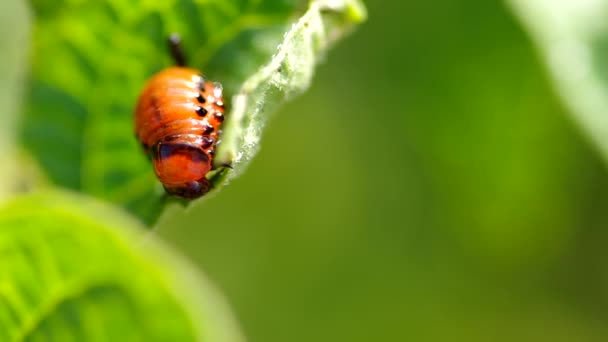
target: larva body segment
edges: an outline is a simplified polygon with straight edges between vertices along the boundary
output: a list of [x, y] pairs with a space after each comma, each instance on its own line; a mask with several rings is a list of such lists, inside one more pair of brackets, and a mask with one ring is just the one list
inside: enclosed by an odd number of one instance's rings
[[196, 198], [206, 193], [210, 187], [209, 181], [204, 177], [212, 170], [213, 157], [220, 132], [219, 128], [224, 118], [224, 102], [221, 85], [207, 80], [198, 70], [178, 66], [168, 68], [157, 73], [146, 83], [137, 103], [135, 113], [135, 130], [137, 138], [149, 155], [153, 163], [155, 174], [162, 183], [168, 193], [179, 197]]

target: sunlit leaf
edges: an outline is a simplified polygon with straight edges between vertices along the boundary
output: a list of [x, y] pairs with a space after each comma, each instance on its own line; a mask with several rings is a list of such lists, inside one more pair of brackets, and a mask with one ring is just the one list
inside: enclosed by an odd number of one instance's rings
[[14, 144], [16, 116], [23, 91], [23, 86], [27, 64], [26, 54], [28, 50], [28, 42], [30, 20], [26, 3], [19, 1], [8, 1], [0, 3], [0, 52], [0, 85], [0, 107], [2, 111], [0, 129], [0, 174], [0, 199], [5, 198], [10, 192], [14, 190], [17, 176], [15, 159], [16, 153]]
[[512, 7], [530, 33], [547, 65], [560, 95], [571, 110], [576, 121], [583, 130], [596, 145], [604, 160], [608, 162], [608, 0], [509, 0]]
[[231, 163], [236, 172], [231, 172], [230, 177], [238, 175], [257, 152], [265, 123], [273, 112], [279, 105], [307, 89], [312, 79], [316, 65], [323, 57], [328, 47], [347, 33], [358, 23], [364, 20], [366, 15], [363, 5], [357, 1], [322, 1], [312, 1], [308, 10], [285, 34], [283, 39], [269, 62], [261, 67], [258, 71], [246, 80], [234, 98], [232, 104], [231, 119], [226, 126], [222, 144], [219, 148], [216, 160], [217, 167], [225, 163]]
[[[171, 32], [181, 33], [190, 66], [203, 70], [210, 79], [224, 82], [228, 100], [223, 142], [218, 152], [217, 165], [232, 163], [236, 174], [244, 169], [245, 164], [255, 153], [265, 120], [278, 104], [307, 88], [316, 63], [327, 47], [365, 17], [364, 9], [357, 0], [313, 1], [307, 13], [298, 21], [298, 0], [206, 1], [178, 0], [158, 2], [144, 1], [137, 2], [115, 0], [49, 2], [39, 0], [33, 2], [36, 15], [32, 78], [30, 83], [22, 142], [55, 184], [88, 193], [125, 207], [145, 222], [153, 223], [162, 211], [167, 199], [134, 135], [132, 113], [135, 102], [146, 79], [159, 70], [172, 64], [166, 50], [166, 39]], [[230, 170], [221, 169], [213, 178], [216, 189], [220, 187]]]
[[148, 236], [142, 243], [140, 234], [136, 234], [138, 224], [117, 211], [83, 196], [55, 192], [18, 198], [0, 209], [0, 341], [237, 341], [241, 340], [229, 313], [217, 294], [193, 268], [161, 245], [153, 236]]

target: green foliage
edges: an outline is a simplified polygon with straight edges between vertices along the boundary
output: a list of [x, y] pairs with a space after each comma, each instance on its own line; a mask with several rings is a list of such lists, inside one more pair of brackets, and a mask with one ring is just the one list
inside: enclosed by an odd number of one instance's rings
[[530, 33], [545, 60], [557, 88], [564, 101], [570, 108], [576, 121], [597, 147], [606, 163], [608, 161], [608, 97], [605, 92], [608, 87], [608, 26], [604, 24], [608, 21], [608, 1], [577, 1], [525, 0], [510, 0], [512, 7]]
[[231, 121], [227, 123], [223, 144], [219, 147], [216, 160], [218, 166], [227, 162], [232, 163], [237, 172], [231, 173], [232, 178], [239, 173], [257, 152], [262, 130], [269, 116], [280, 104], [305, 90], [309, 87], [317, 60], [330, 44], [340, 37], [356, 23], [361, 22], [365, 17], [365, 11], [361, 4], [355, 1], [333, 4], [329, 1], [313, 1], [308, 11], [288, 31], [271, 60], [245, 81], [232, 103]]
[[0, 312], [0, 341], [241, 341], [222, 302], [192, 267], [158, 244], [153, 235], [143, 241], [134, 229], [138, 224], [121, 212], [83, 196], [68, 193], [53, 192], [18, 198], [0, 209]]
[[0, 172], [0, 200], [9, 196], [11, 191], [15, 191], [13, 181], [16, 177], [17, 169], [14, 161], [16, 155], [15, 151], [16, 147], [15, 140], [16, 136], [15, 131], [16, 114], [18, 110], [23, 89], [27, 58], [26, 59], [27, 45], [23, 43], [28, 40], [30, 19], [27, 10], [27, 6], [21, 2], [8, 1], [0, 4], [0, 33], [0, 46], [2, 50], [0, 57], [0, 102], [3, 111], [2, 118], [3, 122], [0, 126]]
[[[2, 165], [0, 200], [7, 198], [0, 210], [0, 341], [50, 340], [65, 341], [238, 341], [242, 340], [223, 301], [192, 267], [164, 248], [150, 232], [142, 240], [143, 222], [152, 225], [168, 202], [133, 134], [133, 108], [141, 87], [152, 74], [172, 64], [166, 49], [166, 39], [173, 31], [182, 35], [190, 66], [204, 70], [210, 79], [223, 81], [228, 96], [239, 98], [241, 106], [228, 102], [226, 142], [218, 152], [222, 162], [233, 162], [237, 172], [254, 156], [250, 138], [259, 142], [265, 120], [278, 104], [307, 88], [316, 63], [328, 46], [364, 18], [364, 9], [357, 0], [311, 2], [307, 10], [296, 0], [171, 1], [71, 0], [32, 0], [31, 46], [26, 45], [29, 23], [23, 3], [11, 2], [0, 6], [0, 28], [14, 34], [4, 35], [0, 43], [6, 53], [1, 61], [0, 100], [7, 115], [5, 124], [0, 127], [0, 149]], [[218, 190], [232, 170], [223, 170], [213, 180]], [[25, 53], [29, 52], [31, 64], [27, 73]], [[279, 75], [267, 73], [281, 65]], [[29, 195], [14, 196], [15, 192], [32, 191]]]
[[[288, 35], [291, 19], [296, 9], [296, 1], [226, 1], [194, 2], [186, 0], [161, 2], [142, 1], [137, 4], [118, 1], [68, 1], [59, 6], [42, 1], [33, 2], [37, 19], [34, 31], [33, 68], [22, 135], [22, 143], [33, 154], [48, 177], [53, 183], [99, 197], [125, 207], [148, 223], [155, 221], [166, 201], [163, 190], [155, 179], [148, 161], [133, 137], [132, 112], [141, 87], [152, 74], [172, 64], [166, 50], [166, 39], [172, 31], [182, 35], [190, 66], [203, 70], [212, 80], [224, 80], [228, 98], [236, 93], [234, 101], [228, 103], [227, 126], [224, 130], [227, 143], [218, 151], [220, 163], [234, 161], [237, 171], [241, 160], [249, 160], [260, 137], [264, 120], [275, 106], [285, 98], [307, 88], [316, 62], [329, 43], [337, 39], [353, 24], [364, 18], [363, 7], [356, 1], [313, 1], [308, 12]], [[284, 64], [279, 76], [262, 75], [270, 70], [275, 71], [279, 64]], [[215, 179], [216, 189], [222, 184], [220, 176]], [[224, 61], [218, 56], [231, 56]]]

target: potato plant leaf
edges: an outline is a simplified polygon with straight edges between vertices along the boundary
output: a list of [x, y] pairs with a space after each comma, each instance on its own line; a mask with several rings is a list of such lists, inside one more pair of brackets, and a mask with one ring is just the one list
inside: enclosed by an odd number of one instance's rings
[[235, 171], [230, 173], [230, 178], [237, 176], [257, 152], [265, 123], [279, 105], [306, 90], [310, 85], [316, 65], [324, 56], [325, 51], [337, 40], [366, 18], [366, 11], [359, 1], [327, 1], [321, 0], [311, 2], [308, 10], [287, 32], [269, 62], [263, 66], [243, 83], [239, 91], [233, 98], [230, 119], [226, 126], [222, 144], [219, 148], [216, 160], [217, 168], [226, 163], [231, 163]]
[[0, 125], [0, 169], [0, 200], [7, 198], [18, 186], [20, 179], [15, 160], [17, 156], [15, 142], [16, 136], [15, 129], [19, 107], [22, 97], [24, 80], [27, 67], [27, 57], [30, 19], [27, 5], [20, 1], [8, 1], [0, 3], [0, 32], [4, 33], [0, 35], [0, 76], [0, 104], [2, 108], [2, 117], [3, 121]]
[[87, 196], [58, 192], [34, 194], [14, 199], [0, 209], [0, 330], [0, 341], [211, 341], [234, 342], [242, 340], [229, 312], [213, 288], [191, 266], [164, 247], [151, 234], [142, 241], [141, 230], [137, 229], [138, 224], [120, 210], [92, 200]]
[[358, 0], [314, 0], [303, 13], [301, 2], [296, 0], [219, 0], [205, 1], [183, 0], [154, 1], [98, 0], [85, 1], [71, 0], [56, 1], [33, 0], [33, 8], [35, 16], [32, 66], [20, 141], [50, 181], [57, 185], [90, 194], [124, 207], [150, 225], [159, 217], [168, 201], [161, 186], [154, 176], [149, 162], [134, 137], [133, 108], [144, 83], [154, 73], [173, 64], [167, 51], [166, 40], [171, 32], [181, 33], [190, 66], [202, 70], [208, 78], [224, 83], [228, 101], [223, 141], [217, 154], [216, 165], [231, 164], [234, 171], [220, 167], [212, 177], [216, 191], [226, 182], [226, 175], [238, 175], [254, 155], [266, 120], [277, 105], [308, 88], [315, 65], [329, 46], [365, 17], [364, 8]]
[[570, 109], [576, 122], [595, 145], [604, 161], [608, 163], [608, 14], [608, 0], [598, 0], [571, 1], [566, 0], [509, 0], [512, 8], [530, 34], [546, 64], [559, 94]]

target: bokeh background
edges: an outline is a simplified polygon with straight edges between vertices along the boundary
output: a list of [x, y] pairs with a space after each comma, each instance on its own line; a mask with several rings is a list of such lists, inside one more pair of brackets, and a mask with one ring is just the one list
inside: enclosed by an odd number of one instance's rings
[[440, 2], [368, 0], [369, 21], [331, 52], [319, 70], [311, 90], [282, 109], [268, 127], [261, 152], [245, 174], [215, 196], [182, 215], [165, 217], [157, 232], [200, 265], [226, 294], [251, 342], [292, 341], [608, 341], [608, 230], [608, 175], [592, 144], [573, 122], [558, 99], [533, 44], [504, 2], [481, 0], [449, 0]]

